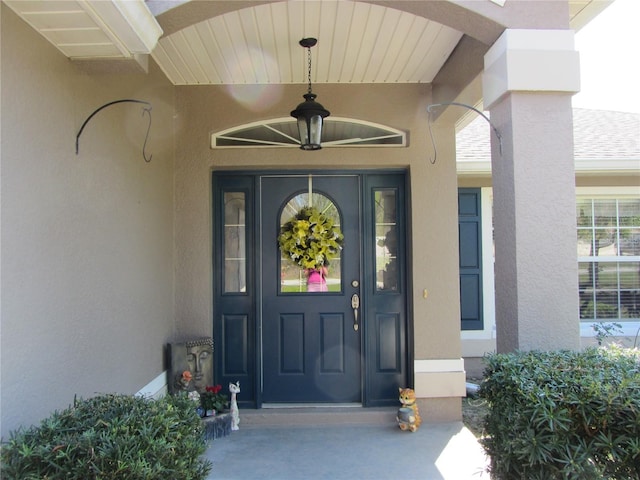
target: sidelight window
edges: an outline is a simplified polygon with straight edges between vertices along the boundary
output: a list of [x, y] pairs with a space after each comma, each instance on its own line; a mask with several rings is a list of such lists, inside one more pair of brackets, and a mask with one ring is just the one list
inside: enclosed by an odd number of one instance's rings
[[233, 293], [246, 292], [247, 264], [246, 211], [246, 198], [244, 192], [224, 192], [224, 198], [224, 293]]
[[374, 191], [375, 207], [375, 216], [376, 256], [375, 260], [376, 282], [376, 287], [377, 291], [398, 291], [398, 267], [397, 258], [398, 248], [397, 189], [380, 189]]

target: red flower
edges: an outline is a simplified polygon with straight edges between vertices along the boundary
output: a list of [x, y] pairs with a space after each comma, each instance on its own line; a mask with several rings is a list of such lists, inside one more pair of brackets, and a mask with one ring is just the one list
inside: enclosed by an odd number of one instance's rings
[[206, 391], [215, 394], [219, 393], [221, 391], [222, 387], [221, 385], [216, 385], [214, 386], [208, 386], [206, 387]]

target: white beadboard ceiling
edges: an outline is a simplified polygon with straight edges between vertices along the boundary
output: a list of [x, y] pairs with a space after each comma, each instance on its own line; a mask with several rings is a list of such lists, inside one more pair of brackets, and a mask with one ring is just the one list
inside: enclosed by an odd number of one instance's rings
[[77, 59], [114, 58], [130, 58], [136, 55], [149, 54], [163, 31], [143, 0], [2, 0], [27, 23], [41, 34], [67, 57]]
[[258, 84], [305, 83], [307, 79], [307, 51], [297, 43], [304, 37], [318, 38], [318, 44], [312, 48], [312, 82], [317, 83], [402, 83], [431, 82], [460, 39], [461, 33], [427, 19], [393, 9], [367, 3], [328, 0], [324, 1], [291, 1], [268, 4], [238, 10], [199, 23], [162, 38], [152, 54], [153, 57], [173, 83], [181, 85], [204, 84]]
[[[431, 82], [461, 38], [461, 33], [425, 18], [376, 4], [347, 0], [292, 0], [252, 6], [217, 16], [162, 37], [162, 30], [144, 0], [1, 0], [70, 59], [98, 59], [127, 58], [150, 53], [170, 80], [177, 85], [307, 83], [307, 51], [297, 43], [303, 37], [316, 37], [319, 43], [312, 49], [312, 83], [408, 83]], [[594, 16], [587, 11], [608, 2], [602, 0], [569, 0], [572, 27], [579, 28]], [[167, 9], [180, 4], [185, 0], [166, 0]]]

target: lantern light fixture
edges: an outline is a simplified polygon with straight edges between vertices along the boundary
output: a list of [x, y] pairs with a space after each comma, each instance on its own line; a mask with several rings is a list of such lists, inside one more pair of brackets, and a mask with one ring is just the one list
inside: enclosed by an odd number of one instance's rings
[[300, 137], [301, 150], [317, 150], [321, 149], [321, 142], [323, 119], [331, 114], [325, 108], [314, 99], [318, 96], [312, 92], [311, 75], [311, 47], [316, 45], [318, 39], [312, 38], [304, 38], [298, 43], [303, 47], [307, 49], [308, 65], [308, 92], [302, 96], [306, 100], [301, 103], [291, 112], [291, 116], [297, 119], [297, 123]]

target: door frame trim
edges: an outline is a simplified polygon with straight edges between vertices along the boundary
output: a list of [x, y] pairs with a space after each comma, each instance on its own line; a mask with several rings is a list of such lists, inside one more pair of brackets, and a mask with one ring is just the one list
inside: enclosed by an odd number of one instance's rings
[[[212, 188], [216, 183], [216, 177], [242, 176], [250, 178], [253, 186], [253, 194], [251, 207], [255, 213], [249, 224], [254, 233], [247, 240], [247, 245], [253, 247], [253, 265], [247, 265], [252, 277], [250, 281], [254, 283], [255, 299], [253, 306], [253, 314], [256, 320], [249, 335], [253, 337], [253, 345], [255, 352], [253, 359], [249, 358], [252, 363], [255, 374], [253, 385], [255, 398], [238, 402], [249, 408], [262, 408], [263, 375], [262, 366], [263, 351], [262, 338], [262, 289], [261, 280], [262, 266], [260, 249], [261, 243], [261, 191], [260, 178], [270, 176], [296, 177], [312, 175], [323, 176], [356, 176], [360, 178], [361, 191], [359, 201], [361, 212], [364, 214], [364, 203], [367, 194], [364, 179], [369, 175], [402, 175], [404, 179], [405, 204], [403, 213], [405, 217], [405, 246], [406, 250], [405, 261], [405, 276], [406, 282], [404, 295], [406, 320], [405, 327], [405, 340], [406, 380], [407, 386], [413, 387], [414, 377], [414, 332], [412, 271], [411, 210], [410, 172], [408, 168], [395, 168], [369, 169], [316, 169], [274, 170], [258, 169], [254, 170], [224, 169], [211, 171]], [[367, 348], [367, 340], [363, 334], [361, 345], [361, 379], [362, 407], [378, 406], [370, 403], [367, 390], [369, 381], [365, 357]], [[221, 212], [216, 204], [217, 192], [213, 191], [214, 235], [213, 239], [214, 245], [212, 255], [214, 278], [218, 261], [215, 244], [219, 239], [215, 233], [215, 216]], [[364, 275], [365, 248], [360, 248], [360, 276]], [[361, 304], [365, 304], [368, 293], [363, 288], [360, 293], [361, 297]], [[216, 305], [214, 304], [212, 329], [215, 340], [215, 325]], [[359, 216], [361, 232], [365, 226], [364, 215]], [[214, 303], [216, 299], [216, 289], [221, 288], [213, 284]], [[216, 366], [216, 378], [221, 373]]]

